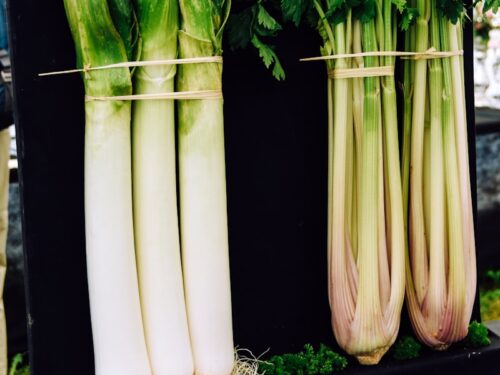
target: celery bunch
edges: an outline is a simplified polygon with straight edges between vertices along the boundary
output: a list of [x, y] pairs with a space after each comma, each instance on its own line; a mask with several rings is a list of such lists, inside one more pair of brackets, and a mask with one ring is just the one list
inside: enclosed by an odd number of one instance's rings
[[[409, 239], [408, 244], [409, 256], [406, 267], [408, 309], [416, 335], [424, 344], [439, 350], [445, 349], [452, 343], [462, 340], [466, 335], [474, 301], [476, 284], [475, 249], [468, 156], [462, 56], [458, 55], [439, 59], [407, 61], [404, 66], [405, 120], [404, 129], [403, 164], [405, 209], [408, 214]], [[463, 15], [463, 3], [449, 0], [415, 0], [414, 4], [419, 13], [416, 24], [407, 32], [405, 42], [407, 50], [422, 52], [432, 47], [438, 51], [458, 51], [462, 49], [461, 19]]]
[[[328, 80], [329, 137], [328, 222], [328, 254], [329, 296], [334, 334], [340, 346], [363, 364], [376, 364], [396, 339], [404, 295], [405, 238], [401, 181], [400, 174], [396, 93], [394, 75], [380, 77], [338, 78]], [[404, 2], [374, 1], [361, 2], [339, 1], [313, 1], [319, 17], [318, 26], [324, 43], [321, 49], [323, 55], [396, 50], [397, 17], [400, 13], [406, 18], [412, 17]], [[393, 57], [376, 57], [327, 59], [328, 71], [356, 68], [392, 67], [395, 63]]]

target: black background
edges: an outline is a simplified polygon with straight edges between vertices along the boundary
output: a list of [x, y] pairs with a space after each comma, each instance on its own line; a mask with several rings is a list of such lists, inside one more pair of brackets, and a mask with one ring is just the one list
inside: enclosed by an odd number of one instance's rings
[[[255, 51], [233, 53], [226, 48], [224, 67], [225, 122], [229, 231], [235, 344], [258, 354], [269, 348], [271, 354], [298, 350], [305, 342], [334, 344], [326, 289], [327, 110], [325, 69], [323, 63], [298, 63], [299, 58], [317, 55], [318, 40], [315, 32], [288, 28], [275, 42], [287, 74], [286, 82], [277, 82], [261, 63]], [[83, 86], [78, 75], [38, 78], [37, 73], [71, 68], [75, 66], [73, 46], [61, 0], [11, 0], [9, 4], [14, 83], [16, 98], [16, 119], [21, 186], [28, 297], [30, 360], [35, 375], [93, 374], [93, 357], [86, 277], [83, 196]], [[471, 173], [475, 193], [475, 170], [472, 59], [472, 34], [469, 23], [466, 41], [466, 75]], [[403, 330], [408, 330], [408, 323], [403, 321]]]

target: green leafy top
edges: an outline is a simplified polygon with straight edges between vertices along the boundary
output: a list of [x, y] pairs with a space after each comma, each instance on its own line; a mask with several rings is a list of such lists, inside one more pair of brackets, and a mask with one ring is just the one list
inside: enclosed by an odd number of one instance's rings
[[304, 18], [311, 23], [310, 21], [316, 18], [316, 14], [315, 14], [312, 0], [280, 0], [281, 8], [284, 20], [294, 23], [298, 27]]
[[[276, 36], [278, 32], [282, 30], [282, 24], [290, 22], [297, 26], [302, 23], [306, 23], [317, 29], [326, 44], [321, 48], [323, 54], [330, 54], [333, 41], [329, 39], [326, 29], [346, 20], [348, 12], [352, 11], [353, 17], [367, 23], [377, 16], [378, 0], [245, 0], [240, 0], [235, 3], [239, 11], [234, 12], [228, 20], [228, 43], [232, 50], [245, 48], [251, 43], [257, 50], [267, 68], [272, 67], [274, 76], [279, 80], [284, 78], [285, 74], [273, 46], [270, 42], [270, 38]], [[400, 28], [405, 31], [416, 20], [418, 13], [416, 9], [409, 6], [406, 0], [391, 0], [400, 15]]]
[[[463, 17], [464, 13], [464, 4], [462, 0], [438, 0], [437, 6], [442, 15], [446, 16], [454, 25]], [[499, 0], [492, 0], [497, 1]]]
[[120, 36], [124, 44], [127, 54], [128, 60], [134, 60], [134, 58], [139, 52], [137, 48], [138, 47], [139, 31], [133, 5], [130, 0], [108, 0], [108, 3], [110, 14], [116, 29]]
[[136, 4], [137, 17], [139, 24], [142, 41], [142, 60], [168, 59], [172, 59], [177, 57], [177, 49], [178, 15], [178, 0], [135, 0]]
[[410, 7], [406, 5], [401, 12], [401, 17], [400, 26], [401, 30], [406, 31], [407, 31], [412, 24], [416, 21], [419, 15], [419, 13], [417, 9], [413, 7]]
[[265, 0], [259, 0], [254, 4], [249, 6], [238, 12], [230, 16], [228, 23], [228, 41], [231, 49], [233, 50], [246, 48], [251, 43], [258, 51], [259, 55], [268, 69], [272, 66], [272, 71], [273, 75], [276, 79], [281, 80], [285, 78], [285, 73], [276, 53], [274, 46], [267, 42], [267, 38], [276, 36], [277, 33], [282, 30], [282, 26], [264, 6]]
[[[335, 24], [342, 22], [346, 20], [348, 11], [351, 10], [354, 17], [364, 23], [369, 22], [376, 17], [378, 4], [377, 0], [327, 0], [325, 8], [326, 9], [325, 14], [330, 23]], [[392, 0], [392, 3], [400, 15], [401, 20], [400, 27], [405, 30], [415, 21], [418, 14], [417, 10], [409, 6], [406, 0]]]
[[181, 27], [182, 31], [191, 37], [199, 40], [211, 42], [217, 54], [222, 53], [222, 38], [224, 27], [229, 16], [231, 5], [231, 0], [179, 0], [180, 8], [182, 16], [181, 19]]
[[[79, 67], [88, 66], [100, 66], [123, 62], [128, 60], [128, 53], [130, 53], [131, 43], [128, 52], [126, 45], [114, 24], [107, 1], [98, 1], [64, 0], [65, 10], [76, 47], [77, 63]], [[87, 94], [95, 96], [130, 95], [132, 91], [131, 76], [128, 68], [116, 68], [85, 73], [84, 83]], [[120, 25], [119, 29], [122, 30], [122, 23], [127, 23], [123, 13], [115, 13], [114, 17]], [[118, 6], [111, 9], [117, 10]]]

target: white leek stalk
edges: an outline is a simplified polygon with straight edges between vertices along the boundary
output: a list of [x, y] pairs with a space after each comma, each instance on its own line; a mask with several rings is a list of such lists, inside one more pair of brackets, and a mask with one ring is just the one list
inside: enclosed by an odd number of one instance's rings
[[[175, 106], [172, 100], [140, 100], [134, 102], [132, 123], [134, 223], [136, 250], [141, 302], [146, 340], [153, 373], [157, 375], [193, 375], [193, 364], [185, 304], [181, 264], [177, 210], [175, 132]], [[137, 0], [137, 18], [141, 35], [141, 61], [169, 59], [175, 59], [177, 55], [178, 0]], [[175, 65], [164, 65], [152, 67], [139, 67], [134, 74], [134, 93], [139, 95], [170, 92], [174, 91]]]
[[[151, 373], [145, 343], [139, 298], [133, 235], [132, 208], [131, 146], [130, 135], [131, 106], [129, 102], [117, 101], [87, 101], [85, 105], [86, 120], [85, 131], [85, 220], [88, 281], [95, 360], [95, 374], [146, 375]], [[65, 8], [75, 43], [79, 66], [98, 66], [126, 61], [127, 53], [124, 43], [113, 24], [107, 2], [94, 0], [65, 0]], [[90, 72], [83, 75], [86, 95], [97, 96], [130, 95], [132, 90], [130, 71], [126, 68]]]
[[[227, 375], [231, 373], [234, 363], [228, 244], [226, 195], [223, 116], [223, 99], [181, 100], [178, 107], [179, 143], [179, 179], [181, 242], [186, 300], [196, 375]], [[229, 11], [230, 1], [194, 0], [180, 0], [182, 20], [179, 38], [180, 58], [213, 56], [221, 54], [222, 30]], [[177, 80], [177, 91], [221, 90], [222, 65], [215, 63], [180, 65]]]

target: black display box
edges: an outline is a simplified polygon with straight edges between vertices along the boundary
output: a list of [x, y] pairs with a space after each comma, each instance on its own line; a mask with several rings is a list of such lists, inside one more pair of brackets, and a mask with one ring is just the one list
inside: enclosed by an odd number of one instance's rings
[[[257, 54], [252, 50], [236, 53], [226, 50], [224, 57], [225, 135], [226, 151], [230, 254], [235, 344], [259, 354], [270, 348], [269, 354], [300, 350], [304, 343], [336, 345], [331, 330], [327, 295], [326, 252], [327, 141], [326, 73], [323, 64], [299, 63], [299, 58], [317, 55], [319, 42], [315, 32], [287, 28], [275, 42], [288, 76], [285, 82], [277, 82], [259, 61]], [[86, 277], [83, 193], [83, 144], [84, 134], [83, 85], [78, 74], [40, 78], [38, 73], [75, 67], [74, 49], [61, 0], [10, 0], [8, 4], [15, 97], [15, 115], [22, 200], [24, 246], [25, 252], [30, 361], [34, 375], [93, 375], [93, 354]], [[379, 366], [371, 367], [350, 366], [346, 373], [378, 374], [415, 373], [470, 373], [477, 368], [482, 374], [497, 373], [495, 361], [500, 353], [500, 340], [493, 336], [493, 345], [481, 351], [470, 351], [458, 348], [442, 353], [425, 352], [421, 359], [397, 363], [385, 358]], [[475, 148], [472, 63], [472, 26], [468, 22], [465, 31], [465, 63], [472, 187], [475, 208]], [[406, 317], [401, 330], [410, 330]], [[475, 318], [479, 317], [476, 305]]]

